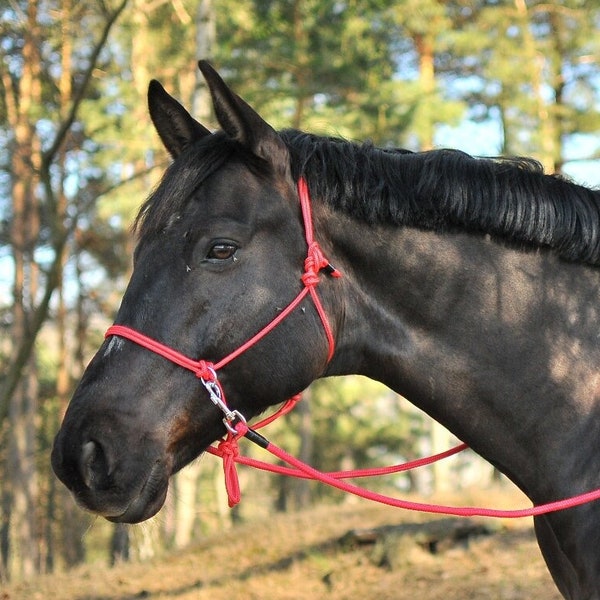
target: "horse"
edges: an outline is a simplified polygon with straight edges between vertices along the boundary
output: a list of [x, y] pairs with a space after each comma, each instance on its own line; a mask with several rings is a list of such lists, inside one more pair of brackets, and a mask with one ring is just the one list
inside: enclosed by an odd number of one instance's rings
[[[138, 522], [153, 516], [164, 503], [170, 477], [224, 435], [237, 415], [249, 419], [305, 389], [315, 379], [333, 375], [360, 374], [383, 383], [432, 416], [513, 481], [536, 505], [600, 487], [600, 192], [546, 173], [531, 159], [475, 158], [456, 150], [409, 152], [290, 130], [276, 131], [229, 87], [207, 61], [199, 61], [221, 129], [213, 133], [198, 122], [156, 80], [149, 83], [148, 102], [151, 119], [172, 160], [161, 181], [142, 206], [134, 227], [138, 236], [133, 271], [111, 331], [87, 367], [69, 405], [52, 450], [52, 467], [82, 507], [115, 522]], [[558, 589], [568, 600], [600, 600], [600, 502], [536, 517], [534, 526], [541, 551]], [[298, 191], [302, 181], [310, 195], [311, 222], [303, 221]], [[190, 357], [194, 368], [164, 357], [170, 347], [178, 357]], [[285, 311], [285, 316], [265, 332], [263, 328]], [[148, 350], [153, 341], [162, 352]], [[238, 352], [260, 330], [262, 334]]]

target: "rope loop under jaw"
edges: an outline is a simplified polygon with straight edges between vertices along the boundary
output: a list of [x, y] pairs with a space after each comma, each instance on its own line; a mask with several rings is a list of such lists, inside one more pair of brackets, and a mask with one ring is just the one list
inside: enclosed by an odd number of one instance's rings
[[[246, 427], [245, 420], [238, 430], [232, 426], [225, 438], [220, 441], [217, 447], [219, 453], [222, 459], [222, 463], [225, 485], [227, 493], [229, 507], [232, 508], [240, 502], [241, 498], [241, 490], [236, 465], [239, 455], [238, 437], [243, 436]], [[224, 421], [227, 424], [226, 418]]]

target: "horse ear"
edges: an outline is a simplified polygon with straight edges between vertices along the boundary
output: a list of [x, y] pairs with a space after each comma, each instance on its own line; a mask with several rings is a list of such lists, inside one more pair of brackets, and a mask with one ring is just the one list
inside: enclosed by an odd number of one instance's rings
[[279, 170], [285, 172], [289, 172], [289, 154], [286, 146], [276, 131], [252, 108], [236, 94], [234, 94], [215, 70], [207, 61], [201, 60], [198, 64], [210, 91], [216, 117], [224, 132], [250, 150], [256, 155], [266, 160]]
[[169, 95], [158, 81], [152, 80], [149, 85], [148, 94], [148, 103], [150, 115], [156, 129], [164, 145], [174, 159], [178, 157], [185, 148], [195, 141], [205, 136], [211, 132], [194, 119], [190, 115], [179, 102]]

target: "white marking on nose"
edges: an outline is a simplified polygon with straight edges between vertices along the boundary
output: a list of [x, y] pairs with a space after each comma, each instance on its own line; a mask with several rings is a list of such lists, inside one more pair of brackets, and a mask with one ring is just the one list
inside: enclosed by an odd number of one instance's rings
[[112, 336], [109, 342], [103, 355], [104, 358], [108, 357], [112, 352], [120, 350], [123, 346], [124, 340], [116, 336]]

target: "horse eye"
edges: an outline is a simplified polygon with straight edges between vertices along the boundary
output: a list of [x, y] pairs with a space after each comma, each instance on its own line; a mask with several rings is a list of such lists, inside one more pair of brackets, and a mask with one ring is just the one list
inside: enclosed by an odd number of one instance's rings
[[208, 260], [220, 260], [218, 261], [226, 260], [232, 258], [235, 254], [237, 250], [237, 246], [233, 244], [227, 243], [219, 243], [212, 246], [207, 255]]

